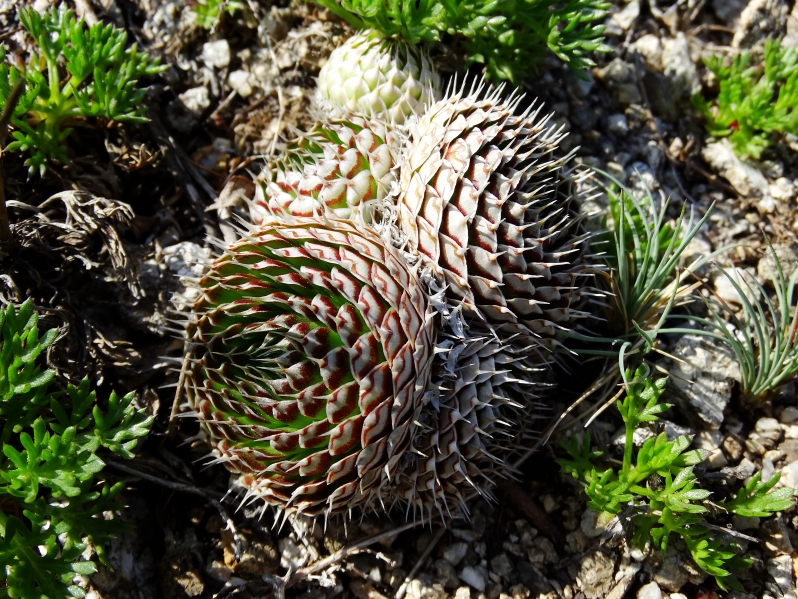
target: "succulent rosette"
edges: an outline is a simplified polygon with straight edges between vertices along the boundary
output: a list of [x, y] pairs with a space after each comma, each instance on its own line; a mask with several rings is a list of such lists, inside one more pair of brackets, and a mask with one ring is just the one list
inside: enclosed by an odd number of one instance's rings
[[402, 144], [401, 135], [381, 121], [353, 115], [318, 124], [308, 133], [292, 142], [283, 161], [273, 165], [261, 176], [259, 189], [251, 209], [251, 218], [256, 225], [275, 216], [310, 217], [316, 215], [327, 215], [335, 218], [348, 219], [358, 212], [367, 223], [371, 222], [374, 209], [385, 199], [395, 179], [395, 169], [398, 151]]
[[191, 351], [186, 393], [219, 462], [238, 475], [238, 482], [252, 495], [289, 512], [312, 515], [341, 513], [375, 499], [396, 471], [401, 458], [410, 445], [415, 420], [419, 418], [432, 361], [435, 336], [426, 295], [415, 275], [394, 249], [385, 246], [374, 230], [345, 221], [318, 218], [266, 223], [226, 249], [199, 283], [200, 294], [185, 330]]
[[574, 205], [573, 181], [562, 172], [568, 157], [554, 157], [563, 134], [530, 108], [518, 115], [519, 97], [502, 100], [501, 89], [490, 92], [455, 93], [432, 106], [409, 131], [409, 146], [400, 170], [399, 193], [394, 211], [397, 224], [411, 250], [416, 252], [446, 286], [450, 301], [461, 304], [505, 337], [520, 336], [524, 344], [533, 340], [549, 348], [557, 344], [560, 333], [587, 314], [577, 308], [588, 292], [584, 284], [589, 271], [583, 259], [587, 235], [582, 232]]
[[411, 116], [423, 114], [425, 108], [440, 98], [441, 80], [428, 58], [424, 54], [405, 42], [387, 38], [374, 31], [365, 31], [356, 34], [332, 52], [328, 60], [322, 68], [318, 78], [318, 96], [323, 107], [333, 115], [352, 112], [381, 118], [391, 124], [401, 125]]

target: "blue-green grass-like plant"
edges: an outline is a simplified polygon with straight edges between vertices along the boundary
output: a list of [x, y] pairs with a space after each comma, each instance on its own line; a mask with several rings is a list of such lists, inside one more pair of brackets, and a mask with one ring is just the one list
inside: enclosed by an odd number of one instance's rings
[[460, 42], [466, 55], [466, 63], [484, 65], [487, 78], [494, 80], [508, 80], [517, 85], [532, 72], [550, 50], [577, 73], [595, 65], [590, 53], [609, 51], [602, 38], [605, 27], [602, 23], [611, 5], [603, 0], [565, 0], [561, 2], [540, 0], [316, 0], [322, 5], [353, 26], [359, 29], [374, 29], [388, 36], [401, 37], [412, 44], [441, 41], [447, 36], [454, 43]]
[[695, 331], [687, 329], [681, 331], [695, 333], [715, 339], [729, 346], [739, 364], [741, 379], [740, 384], [741, 398], [744, 402], [759, 403], [766, 401], [772, 392], [798, 377], [798, 309], [795, 292], [798, 281], [798, 268], [787, 277], [780, 261], [768, 239], [767, 244], [775, 265], [776, 277], [774, 283], [776, 302], [772, 301], [763, 285], [744, 273], [738, 281], [722, 266], [717, 267], [738, 294], [742, 307], [739, 314], [723, 300], [713, 297], [708, 300], [709, 318], [687, 316], [690, 320], [705, 327]]
[[[583, 482], [588, 507], [598, 512], [597, 523], [607, 525], [615, 516], [630, 514], [628, 531], [633, 545], [643, 548], [650, 542], [658, 549], [666, 551], [671, 537], [682, 538], [696, 564], [704, 571], [713, 576], [721, 589], [743, 589], [732, 573], [748, 566], [752, 561], [744, 557], [734, 543], [724, 543], [707, 524], [711, 514], [705, 502], [712, 493], [699, 487], [694, 468], [709, 455], [705, 450], [688, 450], [691, 440], [685, 435], [669, 441], [664, 432], [649, 439], [635, 452], [634, 432], [645, 423], [653, 423], [671, 406], [659, 400], [665, 388], [666, 378], [653, 379], [647, 366], [642, 364], [634, 373], [629, 369], [625, 370], [623, 386], [624, 397], [616, 403], [625, 427], [623, 462], [620, 468], [602, 469], [595, 464], [602, 452], [593, 450], [589, 433], [564, 439], [560, 444], [569, 456], [557, 460], [563, 472]], [[761, 473], [757, 473], [733, 498], [725, 502], [715, 502], [716, 509], [722, 512], [744, 516], [768, 517], [793, 505], [794, 489], [785, 487], [773, 490], [780, 477], [779, 472], [766, 482], [761, 482]]]
[[77, 386], [67, 385], [65, 393], [54, 389], [55, 372], [39, 366], [43, 354], [56, 340], [57, 331], [52, 329], [39, 338], [38, 317], [30, 300], [16, 309], [12, 304], [0, 311], [0, 429], [2, 433], [2, 455], [0, 459], [0, 597], [61, 599], [67, 597], [83, 597], [85, 592], [72, 581], [76, 575], [89, 575], [96, 570], [96, 563], [84, 556], [90, 546], [99, 560], [104, 561], [103, 544], [126, 527], [106, 515], [122, 508], [118, 497], [124, 482], [109, 484], [100, 477], [105, 464], [101, 456], [103, 450], [129, 460], [139, 438], [147, 434], [153, 418], [133, 405], [134, 393], [119, 398], [112, 392], [105, 409], [100, 406], [86, 378]]
[[36, 44], [24, 66], [20, 61], [7, 62], [6, 47], [0, 45], [0, 111], [4, 110], [15, 86], [21, 80], [25, 86], [11, 117], [12, 141], [5, 150], [29, 152], [30, 156], [25, 163], [31, 173], [44, 174], [48, 160], [67, 162], [65, 142], [73, 130], [69, 125], [80, 119], [100, 117], [122, 122], [137, 123], [145, 122], [142, 100], [146, 90], [137, 87], [140, 77], [161, 72], [164, 68], [146, 54], [138, 51], [136, 44], [127, 47], [127, 33], [110, 25], [96, 24], [89, 28], [62, 4], [42, 16], [31, 8], [19, 7], [18, 12], [20, 22]]

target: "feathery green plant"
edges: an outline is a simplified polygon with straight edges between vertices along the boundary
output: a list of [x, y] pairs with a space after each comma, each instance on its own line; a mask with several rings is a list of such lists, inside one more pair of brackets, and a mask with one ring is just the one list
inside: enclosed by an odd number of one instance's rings
[[105, 465], [98, 453], [102, 448], [129, 460], [138, 438], [147, 434], [153, 419], [132, 405], [133, 392], [120, 399], [112, 392], [105, 409], [100, 407], [86, 378], [77, 387], [68, 385], [64, 394], [53, 389], [54, 370], [42, 370], [38, 364], [40, 356], [56, 339], [57, 331], [52, 329], [39, 338], [37, 315], [30, 300], [16, 309], [12, 304], [0, 312], [0, 429], [2, 433], [2, 453], [0, 463], [0, 597], [61, 599], [65, 597], [84, 597], [84, 591], [72, 581], [76, 575], [89, 575], [96, 570], [95, 563], [84, 556], [90, 546], [100, 561], [104, 560], [102, 544], [126, 527], [106, 515], [122, 507], [117, 497], [125, 483], [110, 484], [97, 479]]
[[65, 142], [72, 130], [68, 125], [80, 118], [99, 117], [124, 122], [142, 123], [146, 121], [141, 103], [146, 90], [137, 87], [139, 77], [160, 73], [165, 67], [158, 66], [158, 59], [151, 60], [148, 55], [137, 50], [136, 44], [126, 48], [127, 33], [110, 25], [96, 24], [86, 29], [83, 19], [76, 19], [72, 11], [61, 5], [42, 16], [31, 8], [18, 8], [20, 21], [39, 49], [32, 51], [26, 65], [6, 63], [6, 48], [0, 45], [0, 111], [4, 109], [14, 87], [21, 79], [25, 88], [13, 112], [11, 119], [13, 141], [6, 150], [31, 152], [25, 163], [32, 173], [44, 173], [48, 160], [67, 162]]
[[611, 4], [602, 0], [567, 0], [555, 4], [547, 0], [340, 0], [316, 0], [322, 5], [358, 29], [375, 29], [388, 36], [398, 36], [413, 44], [441, 41], [446, 35], [461, 43], [467, 57], [467, 64], [481, 64], [485, 66], [487, 78], [494, 80], [508, 80], [517, 85], [531, 73], [549, 50], [570, 66], [576, 73], [595, 65], [589, 54], [595, 51], [604, 52], [610, 49], [601, 41], [605, 26], [601, 24]]
[[[666, 382], [665, 378], [653, 380], [647, 365], [641, 365], [634, 374], [630, 369], [625, 370], [623, 387], [626, 396], [616, 403], [625, 426], [623, 462], [620, 470], [612, 467], [603, 470], [595, 464], [602, 452], [592, 450], [590, 435], [565, 439], [560, 443], [569, 456], [557, 460], [563, 471], [584, 483], [588, 507], [599, 513], [597, 523], [606, 525], [616, 516], [627, 515], [632, 544], [642, 548], [651, 540], [654, 546], [665, 552], [671, 536], [682, 538], [697, 566], [715, 578], [721, 589], [743, 589], [731, 572], [748, 566], [751, 561], [741, 556], [734, 542], [726, 544], [706, 525], [711, 512], [703, 503], [711, 493], [698, 487], [694, 467], [709, 455], [705, 450], [688, 450], [691, 440], [686, 435], [669, 441], [664, 432], [649, 439], [635, 452], [634, 433], [644, 423], [653, 423], [671, 406], [660, 401]], [[780, 477], [780, 472], [763, 484], [759, 472], [732, 500], [714, 503], [720, 511], [745, 516], [767, 517], [791, 507], [794, 490], [790, 488], [773, 489]]]
[[737, 154], [743, 157], [759, 158], [763, 150], [770, 145], [771, 135], [776, 132], [798, 134], [798, 51], [792, 46], [782, 47], [780, 42], [769, 39], [765, 42], [764, 65], [752, 65], [751, 53], [744, 53], [734, 58], [729, 65], [725, 67], [723, 57], [715, 55], [704, 60], [707, 68], [714, 73], [718, 80], [720, 91], [715, 106], [699, 94], [693, 97], [694, 106], [705, 116], [707, 131], [714, 137], [729, 137]]
[[795, 304], [795, 289], [798, 282], [798, 268], [787, 279], [777, 254], [768, 239], [768, 246], [775, 263], [777, 277], [774, 282], [777, 304], [773, 303], [762, 284], [744, 273], [739, 281], [721, 266], [717, 267], [739, 295], [742, 308], [739, 316], [727, 303], [718, 298], [710, 298], [707, 303], [709, 310], [709, 318], [687, 316], [691, 320], [707, 328], [691, 332], [714, 338], [729, 345], [740, 367], [741, 382], [740, 386], [742, 401], [759, 402], [765, 400], [773, 391], [795, 379], [798, 374], [798, 308]]
[[198, 0], [192, 9], [196, 16], [196, 22], [198, 26], [208, 30], [213, 29], [221, 17], [224, 11], [229, 15], [233, 15], [235, 12], [244, 8], [244, 4], [237, 0]]

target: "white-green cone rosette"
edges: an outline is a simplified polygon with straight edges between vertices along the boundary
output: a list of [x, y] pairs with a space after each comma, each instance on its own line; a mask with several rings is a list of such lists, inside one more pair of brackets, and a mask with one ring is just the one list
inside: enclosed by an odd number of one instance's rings
[[375, 208], [381, 205], [395, 180], [398, 155], [404, 142], [401, 134], [378, 119], [349, 115], [345, 118], [340, 118], [317, 124], [312, 130], [289, 145], [287, 156], [281, 163], [273, 164], [260, 178], [255, 200], [251, 205], [251, 219], [256, 225], [275, 216], [307, 217], [324, 215], [340, 219], [353, 219], [357, 213], [367, 224], [371, 222]]
[[374, 31], [365, 31], [356, 34], [331, 53], [330, 57], [321, 70], [318, 79], [318, 96], [323, 110], [329, 111], [332, 116], [354, 113], [377, 117], [391, 124], [400, 125], [413, 115], [419, 115], [440, 97], [441, 81], [430, 60], [422, 53], [405, 42], [386, 38]]

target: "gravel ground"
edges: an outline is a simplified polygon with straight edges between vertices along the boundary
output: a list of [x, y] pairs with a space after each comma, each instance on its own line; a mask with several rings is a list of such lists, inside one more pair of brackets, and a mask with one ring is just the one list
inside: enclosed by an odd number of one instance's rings
[[[110, 467], [129, 480], [124, 517], [134, 527], [107, 547], [111, 566], [84, 583], [92, 599], [251, 597], [464, 599], [720, 597], [713, 581], [691, 563], [682, 544], [673, 541], [665, 555], [631, 549], [620, 532], [598, 528], [574, 480], [561, 475], [554, 462], [556, 437], [528, 460], [518, 481], [502, 489], [495, 504], [474, 500], [469, 521], [408, 527], [400, 514], [369, 514], [344, 521], [275, 523], [272, 513], [226, 495], [229, 477], [221, 466], [201, 467], [207, 448], [195, 439], [198, 427], [187, 418], [168, 425], [183, 345], [169, 330], [174, 312], [192, 299], [180, 279], [197, 274], [211, 253], [205, 236], [230, 237], [242, 200], [254, 194], [253, 178], [268, 158], [279, 153], [292, 128], [306, 129], [313, 119], [308, 112], [315, 77], [332, 49], [352, 33], [313, 4], [251, 1], [210, 32], [195, 27], [188, 3], [178, 0], [80, 0], [77, 10], [112, 20], [170, 66], [147, 96], [151, 124], [136, 128], [99, 127], [83, 130], [70, 167], [53, 167], [44, 178], [27, 181], [20, 156], [6, 156], [6, 192], [18, 231], [36, 231], [25, 262], [10, 264], [2, 292], [6, 299], [34, 296], [48, 326], [67, 325], [76, 341], [62, 340], [51, 362], [73, 380], [93, 371], [102, 387], [140, 391], [140, 401], [157, 415], [156, 426], [134, 462]], [[616, 3], [606, 28], [612, 52], [597, 57], [598, 65], [583, 81], [552, 58], [524, 86], [530, 98], [538, 96], [569, 133], [563, 151], [576, 150], [576, 162], [601, 168], [637, 192], [672, 198], [670, 216], [677, 217], [683, 203], [701, 215], [714, 203], [714, 212], [686, 252], [685, 260], [737, 243], [719, 262], [769, 282], [774, 275], [773, 261], [764, 251], [763, 231], [771, 240], [788, 272], [798, 264], [798, 139], [789, 135], [770, 148], [756, 165], [740, 162], [727, 142], [708, 139], [688, 100], [694, 92], [713, 85], [701, 56], [759, 47], [766, 36], [787, 36], [787, 43], [798, 44], [798, 3], [785, 0], [635, 0]], [[704, 486], [723, 495], [757, 471], [782, 472], [782, 484], [798, 487], [798, 410], [794, 383], [757, 410], [740, 408], [733, 361], [695, 336], [667, 339], [666, 352], [683, 360], [662, 359], [661, 365], [672, 372], [667, 399], [677, 405], [661, 421], [668, 435], [694, 434], [693, 446], [712, 451], [699, 476]], [[725, 596], [797, 599], [798, 513], [794, 510], [767, 520], [735, 517], [733, 524], [754, 564], [740, 576], [747, 590]], [[67, 221], [71, 207], [101, 223], [75, 242], [40, 223]], [[608, 412], [590, 426], [594, 440], [619, 455], [620, 420]], [[10, 0], [0, 1], [0, 32], [10, 45], [25, 50]], [[725, 301], [737, 302], [733, 288], [707, 268], [708, 285]], [[549, 399], [551, 417], [561, 412], [580, 390], [564, 388]], [[110, 198], [101, 215], [89, 199]], [[607, 198], [597, 197], [583, 210], [600, 210]], [[358, 541], [379, 534], [379, 541], [359, 550]], [[81, 256], [92, 261], [94, 269], [75, 264]], [[44, 201], [67, 189], [66, 199]], [[15, 202], [41, 207], [35, 214]], [[56, 264], [43, 255], [56, 251]]]

